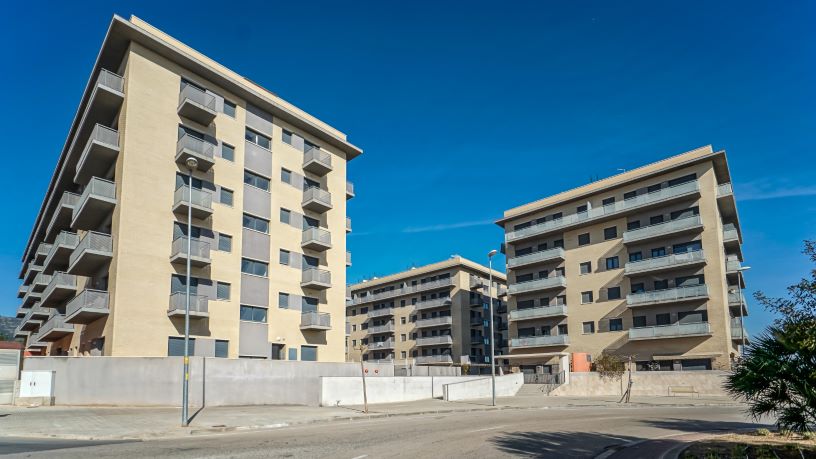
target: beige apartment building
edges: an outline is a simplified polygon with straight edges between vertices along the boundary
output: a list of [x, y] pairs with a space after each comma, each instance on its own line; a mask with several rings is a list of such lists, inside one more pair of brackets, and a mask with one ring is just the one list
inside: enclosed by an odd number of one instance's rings
[[[113, 17], [24, 252], [18, 316], [24, 318], [17, 334], [26, 338], [26, 349], [50, 355], [161, 356], [182, 354], [187, 260], [191, 261], [191, 328], [194, 355], [236, 358], [345, 361], [345, 270], [350, 257], [346, 249], [346, 232], [351, 230], [345, 203], [355, 193], [347, 178], [347, 162], [362, 153], [345, 135], [242, 76], [226, 68], [139, 19]], [[193, 229], [187, 233], [188, 211]]]
[[498, 224], [504, 228], [507, 260], [509, 326], [510, 334], [508, 366], [528, 372], [556, 372], [559, 356], [587, 353], [590, 360], [605, 351], [635, 359], [639, 370], [727, 369], [738, 350], [743, 331], [740, 318], [747, 310], [743, 294], [741, 232], [726, 155], [707, 146], [506, 211]]
[[472, 368], [489, 367], [490, 341], [488, 295], [494, 300], [494, 318], [495, 350], [497, 355], [506, 353], [507, 325], [506, 303], [502, 299], [506, 292], [506, 277], [493, 269], [493, 284], [489, 287], [489, 269], [457, 255], [443, 261], [351, 285], [346, 314], [348, 339], [347, 348], [349, 361], [393, 362], [399, 365], [468, 365]]

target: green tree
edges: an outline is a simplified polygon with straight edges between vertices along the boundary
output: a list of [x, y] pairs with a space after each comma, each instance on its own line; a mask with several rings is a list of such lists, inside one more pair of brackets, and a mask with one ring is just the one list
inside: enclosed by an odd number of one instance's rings
[[[801, 432], [811, 431], [816, 424], [816, 269], [812, 269], [809, 277], [788, 288], [788, 298], [770, 298], [758, 291], [754, 298], [767, 309], [779, 315], [773, 325], [767, 328], [764, 333], [748, 346], [744, 357], [736, 364], [725, 385], [726, 389], [733, 395], [749, 404], [749, 413], [756, 418], [767, 415], [776, 417], [778, 427]], [[805, 241], [804, 253], [816, 264], [816, 241]]]

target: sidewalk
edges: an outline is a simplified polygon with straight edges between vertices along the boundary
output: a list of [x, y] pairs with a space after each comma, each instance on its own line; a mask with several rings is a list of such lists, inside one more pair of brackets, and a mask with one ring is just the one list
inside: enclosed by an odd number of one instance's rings
[[342, 422], [396, 416], [513, 409], [578, 409], [591, 406], [632, 409], [659, 406], [741, 406], [728, 398], [635, 397], [629, 405], [618, 404], [615, 397], [573, 398], [524, 395], [498, 398], [496, 407], [491, 406], [489, 399], [460, 402], [445, 402], [437, 399], [393, 404], [370, 405], [368, 414], [364, 413], [361, 406], [343, 407], [276, 406], [207, 407], [199, 411], [191, 407], [192, 420], [188, 428], [180, 427], [180, 408], [108, 407], [0, 407], [0, 437], [45, 437], [89, 440], [154, 439], [226, 432], [268, 429], [315, 423]]

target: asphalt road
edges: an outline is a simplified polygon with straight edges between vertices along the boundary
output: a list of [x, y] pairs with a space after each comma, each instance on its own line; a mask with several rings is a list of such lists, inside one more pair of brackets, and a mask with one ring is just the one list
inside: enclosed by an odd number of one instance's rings
[[[289, 427], [264, 431], [193, 436], [181, 439], [99, 444], [92, 445], [60, 440], [26, 441], [18, 444], [14, 439], [0, 439], [0, 453], [18, 453], [8, 456], [78, 458], [166, 457], [179, 458], [202, 457], [276, 458], [325, 457], [353, 459], [389, 457], [459, 457], [480, 458], [515, 457], [594, 457], [600, 454], [615, 457], [642, 457], [647, 450], [650, 457], [658, 457], [660, 450], [676, 447], [679, 441], [671, 440], [687, 433], [752, 428], [757, 427], [736, 407], [653, 407], [619, 408], [595, 407], [560, 409], [511, 410], [391, 418]], [[658, 442], [646, 442], [633, 449], [619, 449], [624, 445], [645, 440], [663, 438]]]

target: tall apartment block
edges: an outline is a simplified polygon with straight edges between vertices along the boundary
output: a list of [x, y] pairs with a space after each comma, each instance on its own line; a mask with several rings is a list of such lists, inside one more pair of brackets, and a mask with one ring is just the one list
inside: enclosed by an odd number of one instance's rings
[[348, 360], [361, 361], [393, 362], [397, 364], [434, 365], [456, 365], [467, 364], [474, 368], [490, 366], [489, 297], [494, 301], [494, 334], [496, 355], [506, 353], [507, 325], [506, 303], [502, 299], [506, 292], [505, 275], [493, 270], [493, 284], [489, 286], [489, 269], [462, 257], [455, 256], [447, 260], [349, 286], [350, 297], [347, 301]]
[[635, 359], [638, 370], [728, 369], [744, 333], [740, 318], [747, 313], [743, 290], [741, 231], [725, 153], [704, 147], [506, 211], [498, 224], [504, 228], [507, 259], [510, 333], [509, 354], [504, 362], [524, 372], [555, 372], [558, 359], [565, 354], [586, 353], [591, 357], [607, 352]]
[[84, 93], [24, 253], [20, 292], [22, 323], [16, 334], [27, 338], [26, 347], [50, 355], [164, 356], [182, 353], [187, 283], [186, 264], [191, 263], [191, 328], [194, 355], [299, 360], [344, 361], [345, 268], [350, 259], [346, 249], [346, 232], [351, 230], [345, 207], [354, 190], [346, 178], [347, 162], [362, 153], [340, 132], [139, 19], [113, 18]]

